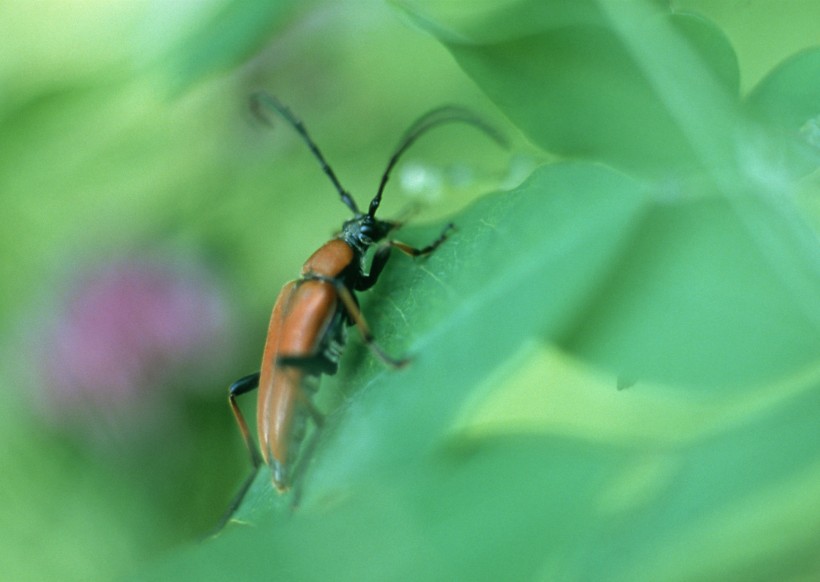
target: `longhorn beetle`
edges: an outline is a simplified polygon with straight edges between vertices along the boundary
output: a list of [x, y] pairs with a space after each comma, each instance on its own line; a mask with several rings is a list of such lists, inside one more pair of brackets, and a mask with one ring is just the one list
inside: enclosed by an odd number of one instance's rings
[[[376, 214], [391, 172], [402, 155], [420, 136], [436, 126], [453, 122], [462, 122], [478, 128], [503, 146], [503, 137], [469, 110], [450, 106], [432, 110], [410, 126], [389, 161], [367, 212], [361, 212], [351, 195], [344, 189], [300, 120], [272, 95], [262, 92], [252, 96], [251, 106], [256, 115], [269, 124], [268, 112], [275, 112], [291, 125], [308, 147], [336, 189], [342, 201], [353, 214], [334, 238], [319, 248], [303, 265], [300, 278], [284, 285], [272, 310], [260, 371], [237, 380], [229, 387], [229, 403], [251, 457], [255, 469], [264, 462], [271, 466], [273, 484], [281, 493], [290, 486], [293, 461], [304, 437], [307, 417], [311, 417], [319, 429], [324, 419], [310, 399], [317, 390], [320, 374], [335, 374], [346, 339], [346, 327], [355, 324], [369, 349], [388, 366], [398, 368], [406, 364], [408, 359], [392, 358], [377, 345], [360, 309], [354, 292], [370, 289], [378, 280], [394, 248], [412, 257], [428, 255], [438, 248], [447, 238], [454, 225], [449, 224], [433, 242], [420, 249], [389, 238], [402, 222], [377, 219]], [[252, 441], [248, 427], [235, 397], [259, 388], [257, 406], [257, 428], [261, 454]], [[365, 274], [365, 257], [369, 248], [377, 244], [369, 269]]]

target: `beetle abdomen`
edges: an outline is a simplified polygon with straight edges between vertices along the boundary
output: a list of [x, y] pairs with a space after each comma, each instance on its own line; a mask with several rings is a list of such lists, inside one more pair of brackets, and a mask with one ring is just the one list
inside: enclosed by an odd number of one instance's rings
[[272, 467], [276, 486], [281, 489], [287, 488], [287, 471], [290, 459], [295, 456], [304, 434], [299, 425], [304, 422], [305, 410], [315, 389], [316, 361], [323, 357], [325, 339], [337, 315], [337, 295], [334, 285], [325, 281], [305, 279], [288, 283], [283, 289], [273, 311], [260, 377], [257, 417], [259, 437], [264, 459]]

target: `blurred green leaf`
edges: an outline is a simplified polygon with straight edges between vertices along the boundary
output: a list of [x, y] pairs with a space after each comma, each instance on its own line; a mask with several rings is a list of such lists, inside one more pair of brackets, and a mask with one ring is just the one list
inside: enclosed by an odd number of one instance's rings
[[752, 114], [771, 126], [775, 133], [772, 146], [780, 149], [791, 172], [801, 175], [814, 171], [820, 164], [820, 48], [814, 48], [794, 55], [782, 63], [757, 85], [747, 99], [748, 106]]
[[[746, 387], [773, 381], [816, 363], [820, 352], [820, 313], [816, 299], [820, 294], [820, 277], [816, 241], [802, 238], [774, 210], [760, 207], [750, 199], [733, 206], [719, 196], [656, 205], [648, 215], [613, 277], [565, 344], [573, 353], [631, 377], [712, 389], [729, 386]], [[749, 225], [748, 215], [755, 215], [759, 224]]]
[[818, 506], [820, 466], [816, 444], [816, 422], [820, 393], [817, 384], [758, 416], [751, 416], [714, 434], [675, 447], [651, 443], [637, 447], [618, 447], [552, 435], [511, 436], [453, 440], [430, 455], [393, 466], [390, 470], [366, 474], [345, 496], [261, 521], [254, 527], [232, 527], [218, 538], [175, 557], [139, 580], [185, 579], [218, 580], [241, 576], [244, 580], [295, 579], [367, 580], [500, 579], [624, 580], [769, 579], [811, 578], [820, 568], [816, 535], [820, 514], [807, 509]]
[[[57, 436], [39, 425], [21, 400], [18, 385], [11, 385], [4, 379], [0, 385], [4, 393], [4, 404], [0, 409], [0, 437], [4, 443], [0, 455], [3, 477], [0, 481], [0, 494], [5, 502], [1, 524], [5, 543], [0, 544], [0, 562], [4, 579], [26, 582], [49, 578], [65, 580], [95, 580], [110, 579], [135, 566], [148, 545], [159, 546], [168, 541], [163, 532], [146, 532], [146, 528], [128, 528], [129, 524], [141, 524], [160, 517], [132, 483], [118, 475], [87, 462], [87, 456], [75, 447], [65, 447], [65, 435]], [[96, 560], [88, 560], [77, 549], [95, 546]], [[60, 528], [58, 533], [45, 528], [44, 523]], [[100, 541], [100, 531], [105, 532], [105, 540]], [[9, 371], [5, 362], [2, 371]]]
[[240, 0], [224, 0], [212, 14], [170, 48], [166, 56], [170, 73], [174, 76], [173, 85], [175, 89], [183, 91], [210, 74], [237, 66], [269, 40], [272, 32], [283, 24], [297, 3], [292, 0], [265, 0], [257, 2], [247, 2]]
[[[517, 1], [471, 15], [465, 7], [461, 13], [434, 1], [410, 0], [399, 4], [448, 47], [465, 70], [530, 138], [551, 152], [609, 163], [651, 180], [656, 202], [609, 285], [602, 287], [599, 301], [561, 344], [590, 361], [634, 378], [709, 387], [769, 382], [815, 361], [820, 350], [820, 315], [815, 298], [820, 294], [820, 269], [814, 236], [788, 194], [796, 187], [777, 172], [785, 155], [780, 141], [758, 136], [739, 111], [737, 61], [725, 35], [710, 22], [694, 15], [673, 13], [650, 1]], [[788, 63], [752, 97], [752, 104], [777, 111], [778, 119], [788, 119], [793, 142], [799, 129], [814, 140], [818, 102], [816, 60], [812, 51]], [[817, 161], [803, 154], [804, 171], [817, 168]]]
[[770, 69], [790, 55], [817, 44], [820, 40], [816, 24], [820, 19], [820, 4], [814, 0], [790, 0], [786, 3], [774, 3], [769, 0], [725, 0], [718, 2], [711, 0], [671, 0], [670, 4], [681, 10], [693, 11], [703, 15], [717, 24], [728, 36], [739, 57], [742, 81], [745, 91], [757, 84]]
[[714, 129], [730, 127], [734, 122], [738, 85], [737, 63], [731, 47], [722, 32], [703, 18], [658, 8], [657, 3], [584, 0], [580, 2], [523, 0], [473, 18], [453, 16], [449, 10], [445, 21], [430, 16], [440, 3], [408, 0], [400, 3], [419, 23], [438, 37], [450, 50], [461, 66], [527, 136], [546, 150], [565, 156], [600, 160], [647, 175], [669, 176], [683, 169], [713, 164], [712, 156], [728, 159], [730, 143]]

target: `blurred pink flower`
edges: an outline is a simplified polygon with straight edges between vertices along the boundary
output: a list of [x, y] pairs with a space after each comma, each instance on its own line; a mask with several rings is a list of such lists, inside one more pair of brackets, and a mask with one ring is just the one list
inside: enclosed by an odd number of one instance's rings
[[130, 421], [139, 423], [161, 414], [164, 407], [180, 401], [180, 393], [193, 389], [212, 390], [219, 388], [210, 375], [230, 358], [231, 332], [228, 300], [218, 281], [201, 266], [176, 260], [127, 258], [100, 264], [73, 277], [68, 295], [59, 299], [57, 310], [37, 344], [38, 360], [41, 369], [43, 400], [50, 417], [58, 423], [80, 420], [102, 421], [108, 425]]

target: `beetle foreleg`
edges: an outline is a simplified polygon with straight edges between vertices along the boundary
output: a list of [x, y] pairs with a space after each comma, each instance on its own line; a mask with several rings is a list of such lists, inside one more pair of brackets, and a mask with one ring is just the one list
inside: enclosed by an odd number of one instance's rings
[[360, 279], [355, 288], [358, 291], [365, 291], [374, 286], [387, 263], [393, 248], [389, 243], [379, 247], [375, 253], [368, 274]]
[[391, 240], [386, 243], [392, 247], [394, 247], [408, 255], [414, 257], [422, 256], [430, 254], [435, 251], [438, 247], [446, 241], [450, 234], [455, 228], [454, 223], [449, 223], [444, 229], [436, 240], [427, 246], [420, 249], [411, 246], [396, 240]]

